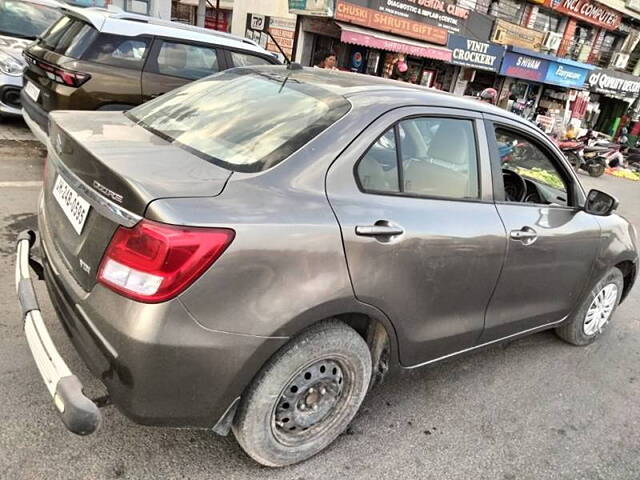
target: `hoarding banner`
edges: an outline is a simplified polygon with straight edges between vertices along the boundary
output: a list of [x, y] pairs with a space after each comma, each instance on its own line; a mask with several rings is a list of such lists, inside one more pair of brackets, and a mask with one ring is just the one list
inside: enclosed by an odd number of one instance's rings
[[333, 16], [333, 0], [288, 0], [289, 12], [291, 13], [310, 16], [316, 16], [329, 17]]
[[490, 41], [504, 45], [511, 45], [534, 50], [540, 50], [544, 41], [545, 36], [544, 32], [539, 32], [500, 19], [495, 21], [494, 31]]
[[610, 30], [617, 30], [622, 21], [622, 15], [614, 10], [592, 0], [547, 0], [545, 5], [559, 12], [598, 26]]
[[448, 47], [452, 52], [452, 63], [457, 65], [490, 71], [498, 71], [501, 62], [505, 52], [505, 47], [487, 42], [483, 42], [456, 35], [449, 35]]
[[590, 90], [596, 93], [608, 94], [616, 96], [631, 97], [637, 97], [640, 93], [640, 78], [620, 72], [609, 70], [594, 70], [588, 76], [587, 83]]
[[547, 83], [570, 88], [579, 89], [583, 87], [587, 78], [589, 71], [585, 69], [558, 63], [551, 62], [548, 69], [544, 82]]
[[[397, 21], [414, 22], [420, 24], [427, 24], [450, 33], [462, 35], [472, 39], [487, 41], [491, 32], [493, 19], [487, 15], [483, 15], [468, 9], [440, 0], [337, 0], [336, 9], [336, 19], [347, 22], [351, 21], [347, 17], [361, 17], [365, 19], [364, 11], [369, 11], [372, 18], [366, 18], [370, 25], [366, 25], [362, 21], [358, 23], [378, 30], [386, 20], [381, 20], [388, 17]], [[399, 31], [393, 32], [402, 35], [411, 36], [411, 29], [400, 27]]]

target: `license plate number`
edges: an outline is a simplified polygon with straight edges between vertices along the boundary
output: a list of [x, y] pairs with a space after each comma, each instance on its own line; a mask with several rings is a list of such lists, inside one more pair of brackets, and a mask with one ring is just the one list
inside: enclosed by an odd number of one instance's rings
[[91, 205], [85, 200], [74, 190], [70, 186], [61, 176], [58, 176], [55, 182], [53, 190], [53, 195], [67, 218], [70, 222], [77, 234], [80, 235], [86, 220]]
[[25, 92], [33, 101], [37, 101], [39, 97], [40, 91], [40, 89], [30, 82], [27, 82], [27, 83], [24, 88], [25, 88]]

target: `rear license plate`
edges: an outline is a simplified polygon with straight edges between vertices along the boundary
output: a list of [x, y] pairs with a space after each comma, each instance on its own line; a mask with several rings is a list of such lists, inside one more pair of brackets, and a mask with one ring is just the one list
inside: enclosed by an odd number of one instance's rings
[[27, 83], [24, 88], [26, 93], [33, 101], [37, 102], [40, 93], [40, 89], [30, 82], [27, 82]]
[[91, 205], [85, 200], [74, 190], [70, 186], [61, 176], [58, 176], [55, 182], [53, 190], [53, 194], [58, 203], [78, 235], [80, 235], [87, 217]]

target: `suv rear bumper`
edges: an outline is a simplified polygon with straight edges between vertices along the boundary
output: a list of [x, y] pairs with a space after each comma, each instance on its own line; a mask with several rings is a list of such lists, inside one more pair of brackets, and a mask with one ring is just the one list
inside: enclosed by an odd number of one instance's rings
[[48, 140], [48, 113], [39, 105], [27, 96], [23, 88], [20, 95], [23, 117], [32, 132], [40, 142], [46, 145]]

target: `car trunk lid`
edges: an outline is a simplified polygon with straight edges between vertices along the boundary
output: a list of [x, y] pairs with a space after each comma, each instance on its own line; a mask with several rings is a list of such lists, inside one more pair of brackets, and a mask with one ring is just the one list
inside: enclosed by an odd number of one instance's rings
[[[51, 240], [79, 284], [87, 291], [95, 285], [97, 269], [104, 252], [118, 225], [131, 226], [143, 216], [149, 203], [160, 198], [201, 197], [215, 196], [221, 193], [231, 173], [168, 142], [132, 122], [122, 112], [55, 112], [50, 115], [51, 121], [49, 162], [45, 182], [45, 217]], [[65, 183], [88, 204], [88, 213], [78, 232], [61, 204], [67, 202], [74, 215], [79, 207], [73, 201], [74, 194], [67, 191], [54, 195], [54, 188], [60, 188], [58, 177], [62, 177]]]

